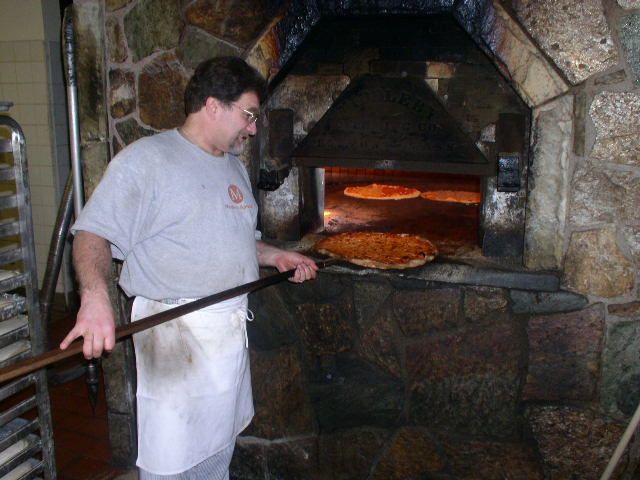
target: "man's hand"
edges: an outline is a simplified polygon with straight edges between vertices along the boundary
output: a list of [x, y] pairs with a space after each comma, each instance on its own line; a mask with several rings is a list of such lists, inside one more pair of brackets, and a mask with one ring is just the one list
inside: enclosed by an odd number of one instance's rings
[[100, 357], [104, 351], [109, 351], [113, 350], [115, 343], [115, 326], [114, 315], [108, 295], [105, 291], [97, 294], [87, 293], [83, 295], [80, 309], [77, 316], [75, 325], [60, 344], [60, 348], [64, 350], [76, 339], [83, 336], [83, 356], [88, 359]]
[[295, 252], [287, 251], [282, 251], [281, 254], [276, 255], [274, 266], [281, 272], [295, 268], [296, 270], [293, 277], [289, 280], [296, 283], [301, 283], [305, 281], [315, 279], [317, 275], [318, 267], [314, 261], [310, 258]]
[[114, 315], [108, 293], [108, 286], [111, 264], [110, 246], [106, 240], [90, 232], [80, 231], [75, 236], [73, 247], [73, 262], [80, 285], [81, 305], [75, 325], [62, 342], [59, 347], [64, 350], [76, 339], [82, 336], [84, 340], [83, 345], [83, 353], [86, 359], [101, 357], [103, 350], [110, 351], [114, 348], [115, 340], [115, 326]]
[[317, 275], [318, 267], [312, 259], [304, 255], [291, 251], [282, 250], [258, 240], [257, 244], [258, 258], [260, 266], [270, 266], [275, 267], [281, 272], [296, 268], [296, 270], [290, 281], [297, 283], [301, 283], [305, 281], [315, 279]]

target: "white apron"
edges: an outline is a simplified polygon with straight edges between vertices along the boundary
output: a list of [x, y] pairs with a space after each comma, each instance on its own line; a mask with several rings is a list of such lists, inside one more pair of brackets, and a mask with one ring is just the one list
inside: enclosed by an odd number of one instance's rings
[[[137, 380], [138, 454], [137, 465], [146, 471], [161, 475], [173, 475], [187, 470], [235, 442], [236, 436], [249, 424], [254, 412], [252, 398], [246, 330], [247, 300], [245, 296], [222, 302], [139, 333], [133, 336], [136, 354]], [[132, 322], [175, 306], [136, 296], [132, 312]]]

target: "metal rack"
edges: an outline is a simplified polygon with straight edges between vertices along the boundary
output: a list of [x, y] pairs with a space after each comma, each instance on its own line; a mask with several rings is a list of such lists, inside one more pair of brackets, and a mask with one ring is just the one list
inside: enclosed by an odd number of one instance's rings
[[[0, 368], [9, 366], [25, 358], [45, 352], [46, 343], [44, 326], [39, 305], [34, 240], [24, 134], [19, 124], [8, 115], [0, 115], [0, 222]], [[45, 370], [41, 370], [0, 387], [0, 479], [44, 479], [51, 480], [56, 478], [50, 403]]]

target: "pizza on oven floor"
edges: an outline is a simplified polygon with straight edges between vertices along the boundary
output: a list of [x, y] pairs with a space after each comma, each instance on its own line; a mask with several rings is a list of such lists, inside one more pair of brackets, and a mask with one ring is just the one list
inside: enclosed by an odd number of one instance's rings
[[382, 269], [406, 269], [421, 266], [433, 260], [437, 254], [437, 248], [429, 241], [417, 235], [379, 232], [348, 232], [334, 235], [319, 241], [314, 248], [318, 252], [335, 258], [339, 258], [361, 266]]
[[467, 205], [480, 203], [481, 199], [481, 192], [449, 190], [431, 190], [420, 193], [420, 196], [425, 199], [434, 201], [456, 203], [466, 204]]
[[396, 185], [392, 185], [378, 184], [374, 183], [374, 184], [358, 186], [349, 186], [344, 189], [344, 194], [347, 196], [364, 199], [387, 200], [398, 200], [416, 198], [420, 195], [420, 191], [414, 188], [407, 187]]

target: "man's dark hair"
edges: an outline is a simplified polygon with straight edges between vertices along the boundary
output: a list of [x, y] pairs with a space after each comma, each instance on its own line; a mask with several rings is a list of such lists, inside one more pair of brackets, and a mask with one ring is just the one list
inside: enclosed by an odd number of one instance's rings
[[184, 98], [186, 115], [199, 111], [205, 104], [208, 97], [213, 97], [227, 105], [235, 101], [243, 94], [250, 91], [256, 93], [261, 103], [266, 95], [266, 82], [261, 74], [239, 57], [225, 56], [212, 58], [203, 62], [198, 65], [185, 90]]

